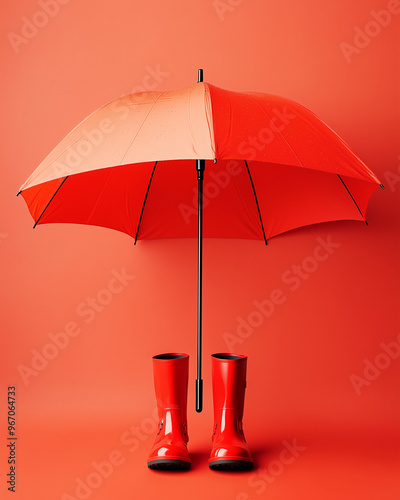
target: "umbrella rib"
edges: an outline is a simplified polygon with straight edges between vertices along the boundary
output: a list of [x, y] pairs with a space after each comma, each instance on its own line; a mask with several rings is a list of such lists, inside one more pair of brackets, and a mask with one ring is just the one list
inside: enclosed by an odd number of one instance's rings
[[271, 118], [267, 111], [263, 108], [259, 102], [255, 100], [252, 96], [248, 94], [248, 96], [263, 112], [268, 118], [270, 122], [274, 127], [276, 131], [282, 138], [285, 142], [292, 153], [295, 156], [301, 167], [305, 168], [305, 167], [302, 162], [298, 155], [294, 149], [288, 141], [282, 132], [277, 126]]
[[57, 189], [54, 193], [44, 209], [35, 223], [33, 227], [34, 229], [36, 226], [39, 222], [45, 212], [54, 198], [58, 192], [69, 176], [66, 176], [61, 183]]
[[136, 139], [144, 125], [145, 122], [152, 111], [154, 107], [161, 97], [165, 95], [167, 93], [163, 92], [157, 97], [151, 106], [138, 130], [132, 140], [128, 146], [119, 163], [122, 164], [122, 163], [128, 152], [130, 148]]
[[347, 191], [352, 200], [357, 208], [361, 216], [362, 216], [366, 223], [368, 223], [367, 222], [357, 203], [351, 193], [347, 186], [340, 175], [338, 174], [337, 173], [338, 177]]
[[146, 203], [150, 188], [153, 177], [155, 170], [156, 166], [158, 162], [156, 161], [153, 168], [149, 182], [144, 200], [140, 216], [136, 234], [135, 237], [134, 245], [136, 245], [137, 240], [142, 218], [144, 212], [144, 208]]
[[265, 243], [267, 246], [267, 241], [264, 229], [261, 213], [259, 206], [258, 199], [257, 197], [255, 188], [250, 171], [246, 160], [244, 160], [247, 170], [249, 176], [253, 191], [257, 208], [260, 220], [262, 230]]

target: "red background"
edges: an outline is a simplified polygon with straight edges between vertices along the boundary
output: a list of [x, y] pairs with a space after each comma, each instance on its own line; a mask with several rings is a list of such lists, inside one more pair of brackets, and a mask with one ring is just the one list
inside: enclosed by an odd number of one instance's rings
[[[382, 28], [371, 11], [400, 11], [398, 2], [382, 0], [335, 1], [182, 0], [134, 2], [126, 0], [65, 1], [46, 23], [42, 1], [3, 2], [0, 19], [2, 75], [1, 222], [0, 229], [2, 334], [1, 339], [1, 497], [12, 497], [7, 488], [7, 386], [17, 385], [17, 499], [91, 498], [97, 500], [141, 498], [302, 499], [394, 499], [399, 497], [400, 434], [398, 401], [400, 358], [385, 356], [381, 343], [399, 342], [399, 131], [399, 34], [400, 14], [380, 14]], [[32, 230], [32, 221], [23, 201], [14, 197], [20, 185], [49, 152], [81, 119], [106, 102], [135, 90], [180, 88], [196, 82], [198, 67], [204, 68], [206, 81], [226, 89], [262, 91], [285, 96], [310, 108], [336, 131], [379, 177], [387, 189], [373, 194], [367, 213], [369, 227], [359, 222], [334, 222], [298, 230], [272, 239], [268, 248], [258, 241], [208, 240], [204, 243], [204, 358], [205, 410], [201, 415], [194, 412], [196, 301], [196, 240], [140, 241], [135, 248], [129, 236], [105, 229], [70, 225], [48, 225]], [[229, 474], [211, 472], [207, 465], [212, 425], [210, 353], [228, 350], [226, 332], [240, 339], [231, 349], [249, 356], [244, 429], [257, 466], [253, 472]], [[145, 462], [155, 434], [151, 356], [168, 350], [190, 353], [189, 430], [193, 470], [182, 474], [148, 471]], [[274, 289], [281, 289], [286, 299], [269, 317], [255, 315], [254, 301], [267, 300]], [[339, 245], [315, 269], [312, 259], [319, 237]], [[59, 352], [50, 349], [50, 337], [69, 328], [76, 325], [75, 334]], [[124, 270], [130, 277], [120, 293], [106, 294], [114, 272]], [[310, 271], [294, 291], [286, 280], [301, 263]], [[300, 447], [290, 464], [279, 461], [285, 441]], [[22, 43], [24, 24], [34, 21], [42, 25]], [[32, 366], [33, 349], [55, 358]], [[238, 337], [241, 322], [248, 322], [247, 338]], [[36, 366], [36, 373], [22, 378], [20, 370]], [[89, 297], [108, 303], [94, 310]], [[365, 382], [356, 392], [354, 376], [362, 377]], [[356, 46], [345, 58], [343, 43]], [[381, 367], [366, 371], [366, 360]], [[102, 477], [94, 465], [104, 462]], [[76, 491], [80, 480], [90, 486]]]

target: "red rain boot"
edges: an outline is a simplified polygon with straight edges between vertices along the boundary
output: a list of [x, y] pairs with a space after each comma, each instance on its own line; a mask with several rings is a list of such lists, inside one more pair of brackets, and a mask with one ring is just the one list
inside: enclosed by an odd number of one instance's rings
[[159, 418], [159, 429], [147, 462], [149, 468], [161, 470], [182, 470], [190, 468], [191, 462], [187, 448], [188, 437], [187, 430], [187, 397], [189, 356], [186, 354], [168, 353], [154, 356], [153, 361], [154, 382]]
[[253, 460], [244, 436], [242, 424], [246, 379], [247, 357], [241, 355], [220, 353], [212, 355], [212, 371], [214, 414], [214, 433], [212, 437], [212, 451], [208, 462], [210, 469], [219, 470], [247, 470], [253, 468]]

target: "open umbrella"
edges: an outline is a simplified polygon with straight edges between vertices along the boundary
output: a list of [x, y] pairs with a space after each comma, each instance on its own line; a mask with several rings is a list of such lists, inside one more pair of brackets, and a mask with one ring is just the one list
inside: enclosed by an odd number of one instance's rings
[[[198, 283], [196, 411], [202, 411], [202, 382], [201, 363], [202, 341], [202, 238], [207, 237], [262, 239], [266, 245], [269, 238], [294, 228], [327, 221], [351, 219], [364, 221], [368, 202], [380, 181], [331, 129], [306, 108], [288, 99], [261, 93], [242, 93], [224, 90], [203, 82], [203, 71], [199, 70], [198, 83], [183, 89], [166, 92], [147, 92], [129, 95], [110, 102], [93, 113], [64, 138], [38, 167], [20, 189], [36, 225], [57, 222], [87, 224], [116, 229], [138, 239], [198, 237]], [[207, 216], [203, 231], [203, 208]]]

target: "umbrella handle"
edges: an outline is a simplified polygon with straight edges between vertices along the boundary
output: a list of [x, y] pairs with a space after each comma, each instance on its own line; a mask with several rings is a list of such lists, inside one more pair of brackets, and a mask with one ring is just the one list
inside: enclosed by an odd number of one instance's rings
[[203, 380], [201, 379], [196, 379], [196, 412], [200, 413], [202, 411], [203, 407]]

